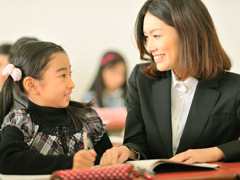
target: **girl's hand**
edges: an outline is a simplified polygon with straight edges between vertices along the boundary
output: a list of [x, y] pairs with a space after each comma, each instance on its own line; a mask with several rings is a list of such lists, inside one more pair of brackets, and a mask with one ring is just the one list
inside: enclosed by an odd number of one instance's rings
[[220, 160], [224, 158], [224, 153], [217, 147], [211, 147], [213, 148], [195, 149], [190, 149], [184, 152], [178, 154], [171, 158], [169, 159], [171, 160], [179, 162], [183, 162], [189, 164], [197, 163], [208, 162], [215, 162]]
[[136, 155], [134, 151], [125, 146], [120, 146], [118, 147], [114, 147], [110, 149], [107, 150], [103, 155], [100, 161], [100, 165], [108, 165], [121, 163], [125, 162], [128, 158], [135, 158]]
[[86, 168], [90, 168], [90, 167], [94, 166], [94, 162], [96, 158], [96, 152], [92, 149], [90, 150], [81, 150], [74, 154], [73, 161], [73, 167], [72, 169], [74, 170], [78, 170]]

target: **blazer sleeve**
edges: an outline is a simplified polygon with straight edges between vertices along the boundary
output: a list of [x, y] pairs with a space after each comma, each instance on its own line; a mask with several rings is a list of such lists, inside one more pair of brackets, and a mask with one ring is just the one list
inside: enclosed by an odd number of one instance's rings
[[[238, 139], [239, 140], [229, 142], [218, 146], [217, 147], [221, 149], [223, 152], [225, 156], [224, 161], [240, 161], [240, 140]], [[236, 105], [237, 103], [236, 110], [236, 112], [238, 121], [239, 137], [240, 135], [240, 91], [237, 96]]]
[[150, 156], [149, 155], [149, 149], [147, 143], [146, 132], [143, 120], [141, 106], [140, 99], [138, 91], [138, 81], [139, 75], [144, 75], [140, 72], [139, 68], [141, 67], [140, 65], [136, 65], [129, 78], [128, 83], [128, 94], [126, 99], [127, 115], [124, 140], [124, 145], [132, 149], [136, 152], [140, 154], [140, 159], [145, 159]]

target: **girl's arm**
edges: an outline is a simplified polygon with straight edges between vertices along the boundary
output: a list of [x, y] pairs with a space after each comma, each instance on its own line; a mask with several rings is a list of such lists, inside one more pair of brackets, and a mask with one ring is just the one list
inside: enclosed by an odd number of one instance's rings
[[98, 165], [100, 161], [100, 159], [105, 151], [108, 149], [112, 148], [113, 147], [111, 142], [107, 134], [108, 133], [104, 133], [104, 134], [101, 139], [101, 140], [97, 142], [98, 143], [94, 145], [94, 148], [97, 153], [97, 156], [95, 161], [95, 165]]
[[0, 173], [5, 174], [50, 174], [56, 170], [67, 169], [71, 169], [73, 164], [73, 156], [59, 155], [44, 155], [37, 153], [35, 153], [29, 150], [29, 146], [24, 142], [24, 138], [23, 134], [17, 127], [13, 126], [8, 126], [3, 129], [1, 133], [0, 152]]

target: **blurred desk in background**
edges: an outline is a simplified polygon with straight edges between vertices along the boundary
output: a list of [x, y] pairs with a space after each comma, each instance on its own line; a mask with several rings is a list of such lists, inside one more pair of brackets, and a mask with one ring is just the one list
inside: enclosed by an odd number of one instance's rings
[[95, 108], [96, 112], [98, 113], [102, 120], [105, 125], [106, 123], [106, 128], [111, 141], [112, 141], [113, 144], [116, 145], [122, 144], [123, 137], [123, 133], [125, 126], [127, 111], [125, 107], [121, 107], [123, 108]]
[[95, 108], [95, 109], [101, 118], [104, 124], [106, 124], [106, 127], [108, 132], [117, 131], [122, 131], [124, 129], [125, 125], [126, 118], [127, 114], [127, 112], [126, 108]]

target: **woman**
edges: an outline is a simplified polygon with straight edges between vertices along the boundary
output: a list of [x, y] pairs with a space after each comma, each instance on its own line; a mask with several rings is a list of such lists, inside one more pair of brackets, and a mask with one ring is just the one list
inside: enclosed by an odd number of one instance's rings
[[148, 61], [149, 63], [137, 65], [134, 69], [129, 79], [127, 102], [128, 116], [127, 116], [124, 142], [123, 146], [113, 148], [105, 152], [101, 160], [100, 164], [104, 165], [125, 162], [128, 158], [135, 159], [169, 158], [172, 160], [186, 163], [205, 162], [209, 162], [222, 160], [229, 161], [240, 161], [240, 143], [238, 139], [240, 135], [240, 75], [228, 72], [231, 67], [231, 63], [220, 43], [213, 23], [210, 15], [203, 3], [199, 0], [148, 0], [141, 9], [138, 15], [135, 28], [136, 37], [141, 59]]

